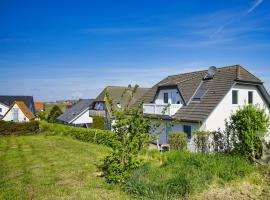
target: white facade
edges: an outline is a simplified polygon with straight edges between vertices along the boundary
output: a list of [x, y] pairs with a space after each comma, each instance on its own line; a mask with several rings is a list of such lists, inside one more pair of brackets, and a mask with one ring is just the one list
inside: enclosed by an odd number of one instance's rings
[[[204, 130], [212, 131], [216, 131], [219, 129], [222, 131], [226, 130], [225, 129], [225, 120], [228, 120], [232, 113], [235, 113], [242, 106], [247, 105], [248, 103], [248, 91], [253, 92], [253, 104], [265, 109], [268, 114], [270, 114], [270, 109], [260, 92], [256, 86], [248, 85], [244, 85], [236, 84], [225, 96], [222, 100], [213, 111], [202, 125], [201, 129]], [[238, 104], [233, 104], [232, 101], [232, 91], [235, 91], [234, 90], [238, 91]], [[270, 134], [270, 129], [269, 132]]]
[[8, 121], [23, 122], [28, 122], [29, 120], [21, 110], [17, 104], [14, 104], [14, 105], [6, 114], [3, 119], [4, 121]]
[[84, 111], [70, 122], [70, 124], [76, 124], [74, 125], [81, 124], [88, 124], [93, 123], [93, 118], [90, 116], [89, 109], [87, 109]]
[[[143, 105], [144, 113], [147, 114], [155, 114], [160, 115], [162, 114], [171, 116], [175, 114], [183, 105], [183, 101], [177, 89], [161, 89], [157, 95], [156, 100], [155, 98], [155, 103], [149, 104], [145, 104]], [[169, 106], [167, 105], [170, 104]]]
[[[153, 134], [160, 134], [158, 143], [163, 144], [168, 142], [169, 132], [184, 132], [183, 127], [186, 126], [191, 126], [191, 132], [193, 132], [197, 130], [216, 131], [220, 130], [223, 131], [225, 130], [225, 120], [228, 120], [232, 113], [237, 112], [235, 111], [243, 106], [248, 104], [248, 93], [251, 92], [253, 93], [253, 104], [265, 109], [268, 114], [270, 114], [270, 109], [259, 90], [258, 87], [251, 85], [247, 85], [235, 84], [231, 89], [224, 97], [214, 110], [202, 124], [197, 123], [179, 122], [172, 122], [173, 126], [168, 128], [168, 124], [171, 124], [170, 120], [164, 121], [161, 127], [156, 130]], [[232, 98], [232, 91], [238, 91], [238, 104], [233, 104]], [[194, 151], [193, 139], [193, 135], [191, 134], [191, 138], [189, 141], [188, 146], [189, 150]], [[270, 129], [266, 139], [268, 141], [270, 141]]]
[[0, 104], [0, 115], [4, 116], [5, 115], [9, 108], [9, 107], [1, 103]]

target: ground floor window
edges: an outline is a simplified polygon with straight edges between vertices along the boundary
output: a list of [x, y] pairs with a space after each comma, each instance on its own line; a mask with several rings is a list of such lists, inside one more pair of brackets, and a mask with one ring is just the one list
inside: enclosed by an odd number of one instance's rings
[[183, 133], [184, 131], [187, 135], [188, 139], [191, 139], [192, 135], [191, 134], [192, 130], [191, 126], [187, 125], [183, 125]]

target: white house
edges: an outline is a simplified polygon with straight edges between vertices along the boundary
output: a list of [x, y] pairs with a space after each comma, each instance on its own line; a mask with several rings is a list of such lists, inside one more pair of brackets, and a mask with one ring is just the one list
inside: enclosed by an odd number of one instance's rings
[[0, 119], [2, 119], [2, 118], [8, 110], [9, 108], [9, 106], [5, 105], [5, 104], [0, 102]]
[[35, 118], [34, 114], [30, 111], [23, 101], [15, 101], [7, 111], [3, 117], [2, 120], [6, 121], [23, 122], [28, 122], [35, 119]]
[[[256, 104], [270, 113], [270, 98], [261, 80], [241, 66], [237, 65], [228, 67], [218, 68], [212, 67], [208, 70], [169, 76], [152, 87], [135, 105], [144, 100], [143, 108], [145, 115], [150, 114], [156, 116], [162, 117], [164, 121], [161, 135], [160, 136], [159, 144], [163, 144], [168, 142], [168, 136], [171, 131], [182, 131], [188, 134], [189, 142], [189, 147], [192, 151], [193, 132], [196, 130], [216, 131], [225, 129], [225, 120], [240, 107], [247, 104]], [[270, 141], [270, 129], [267, 138]], [[156, 134], [158, 130], [157, 131], [151, 134]]]
[[[68, 125], [84, 127], [91, 127], [93, 122], [93, 116], [100, 116], [104, 117], [105, 123], [105, 129], [111, 129], [111, 124], [113, 120], [113, 117], [110, 112], [110, 108], [107, 101], [106, 92], [113, 100], [113, 105], [117, 110], [127, 105], [130, 97], [130, 92], [133, 88], [131, 86], [127, 87], [117, 86], [108, 86], [94, 99], [83, 99], [59, 116], [57, 119], [64, 124]], [[138, 88], [135, 94], [132, 99], [132, 103], [138, 100], [149, 88]]]
[[[34, 105], [33, 96], [16, 96], [4, 95], [0, 95], [0, 116], [1, 114], [3, 116], [7, 111], [13, 104], [15, 101], [19, 101], [24, 102], [24, 103], [30, 111], [34, 114], [35, 114], [35, 109]], [[0, 117], [1, 119], [1, 116]]]
[[90, 115], [90, 107], [92, 104], [94, 100], [92, 99], [81, 99], [81, 100], [63, 113], [63, 114], [58, 117], [57, 119], [64, 124], [69, 125], [83, 127], [88, 127], [93, 123], [93, 119]]

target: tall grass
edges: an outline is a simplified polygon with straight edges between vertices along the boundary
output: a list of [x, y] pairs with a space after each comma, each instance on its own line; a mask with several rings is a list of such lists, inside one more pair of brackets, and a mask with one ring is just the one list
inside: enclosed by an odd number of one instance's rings
[[241, 178], [255, 170], [255, 166], [251, 165], [248, 161], [240, 157], [224, 155], [215, 155], [197, 154], [185, 152], [170, 152], [162, 155], [162, 162], [159, 164], [152, 161], [144, 165], [134, 172], [130, 179], [126, 183], [124, 187], [127, 192], [132, 194], [137, 197], [145, 197], [151, 199], [173, 199], [179, 197], [188, 197], [191, 193], [200, 192], [207, 188], [214, 183], [222, 184]]

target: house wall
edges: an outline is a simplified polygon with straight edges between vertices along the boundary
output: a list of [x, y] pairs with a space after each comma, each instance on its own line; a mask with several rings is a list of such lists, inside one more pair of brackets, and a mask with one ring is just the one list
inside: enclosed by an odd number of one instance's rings
[[13, 116], [13, 110], [14, 108], [18, 109], [18, 121], [21, 122], [28, 122], [29, 120], [20, 109], [16, 103], [9, 111], [3, 119], [5, 121], [14, 121]]
[[[163, 121], [159, 127], [153, 132], [151, 134], [152, 136], [158, 134], [159, 134], [159, 137], [158, 144], [166, 144], [168, 143], [169, 135], [172, 132], [183, 132], [183, 126], [186, 125], [191, 126], [191, 132], [193, 132], [199, 129], [200, 127], [198, 123], [182, 122], [172, 122], [168, 120], [163, 120]], [[194, 151], [193, 138], [193, 133], [191, 138], [188, 143], [188, 148], [190, 151]], [[152, 124], [156, 123], [158, 121], [156, 120], [152, 120]], [[155, 143], [157, 143], [156, 139], [154, 142]], [[171, 127], [169, 126], [172, 125]]]
[[94, 118], [90, 117], [89, 112], [89, 110], [84, 111], [78, 118], [77, 118], [73, 121], [70, 123], [75, 124], [84, 124], [93, 123], [93, 119]]
[[0, 115], [4, 116], [7, 111], [8, 111], [9, 107], [1, 103], [0, 104]]
[[[245, 85], [237, 84], [227, 93], [223, 99], [203, 124], [201, 128], [203, 130], [213, 131], [217, 131], [219, 128], [221, 131], [225, 130], [225, 119], [229, 119], [232, 113], [233, 113], [242, 106], [248, 104], [248, 93], [249, 91], [253, 91], [253, 104], [258, 105], [262, 108], [266, 108], [265, 109], [269, 115], [270, 111], [269, 107], [262, 96], [259, 90], [256, 86], [249, 85]], [[238, 105], [236, 105], [232, 104], [232, 91], [234, 90], [238, 90]], [[267, 137], [268, 141], [270, 138], [270, 131], [269, 129], [269, 134]]]
[[158, 94], [155, 100], [155, 103], [158, 104], [164, 104], [164, 93], [168, 93], [169, 101], [169, 103], [173, 103], [172, 102], [173, 97], [175, 100], [175, 102], [180, 101], [182, 105], [183, 102], [181, 97], [177, 89], [161, 89]]

